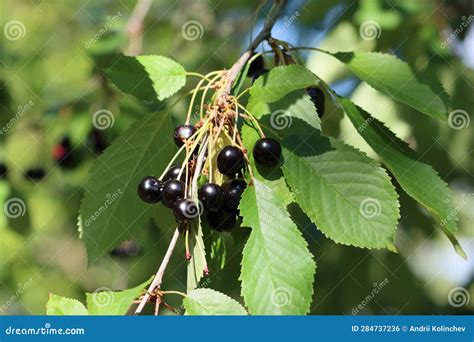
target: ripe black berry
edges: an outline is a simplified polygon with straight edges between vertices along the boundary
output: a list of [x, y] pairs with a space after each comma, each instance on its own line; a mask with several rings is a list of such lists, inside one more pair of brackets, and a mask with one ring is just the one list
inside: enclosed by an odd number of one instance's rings
[[198, 205], [193, 200], [189, 199], [185, 199], [181, 198], [176, 201], [173, 207], [173, 212], [177, 222], [182, 223], [192, 221], [200, 215], [200, 210]]
[[252, 77], [258, 72], [260, 72], [265, 68], [263, 56], [261, 55], [260, 55], [252, 61], [249, 67], [247, 75], [248, 77]]
[[179, 199], [184, 198], [185, 189], [185, 185], [182, 181], [173, 179], [166, 181], [163, 186], [163, 201], [164, 205], [170, 208], [173, 207], [174, 203]]
[[34, 180], [41, 180], [45, 175], [45, 171], [43, 168], [39, 168], [32, 168], [27, 170], [25, 174], [26, 176], [27, 177]]
[[161, 181], [156, 178], [152, 176], [149, 176], [142, 179], [138, 186], [138, 194], [141, 199], [145, 202], [150, 203], [158, 203], [162, 199], [163, 191], [163, 186]]
[[208, 212], [207, 217], [208, 222], [211, 227], [212, 228], [218, 231], [230, 231], [234, 226], [236, 222], [237, 214], [235, 210], [225, 208], [221, 210], [216, 212]]
[[321, 117], [324, 115], [325, 107], [325, 96], [323, 92], [320, 88], [315, 87], [311, 87], [306, 89], [307, 93], [310, 97], [317, 111], [319, 117]]
[[253, 75], [252, 80], [252, 84], [261, 76], [269, 72], [269, 70], [267, 69], [262, 69], [258, 71]]
[[268, 167], [276, 165], [279, 161], [282, 151], [281, 146], [279, 142], [272, 138], [263, 138], [258, 140], [255, 144], [253, 148], [253, 155], [255, 160], [257, 164]]
[[240, 200], [241, 196], [246, 187], [245, 181], [241, 179], [234, 179], [226, 181], [222, 184], [222, 189], [224, 196], [224, 203], [225, 207], [233, 210], [237, 210]]
[[173, 135], [175, 144], [179, 147], [180, 147], [184, 144], [185, 140], [189, 139], [196, 131], [195, 127], [191, 125], [180, 125], [175, 128]]
[[238, 148], [234, 146], [225, 146], [219, 153], [217, 159], [217, 167], [221, 173], [230, 177], [234, 176], [243, 168], [245, 163], [244, 158], [243, 152]]
[[216, 211], [220, 210], [223, 206], [224, 198], [222, 189], [219, 185], [212, 183], [207, 183], [202, 186], [198, 191], [198, 196], [199, 200], [203, 203], [204, 208], [210, 211]]
[[[164, 179], [166, 181], [172, 179], [178, 179], [179, 174], [181, 170], [181, 165], [175, 164], [170, 167], [166, 173]], [[180, 179], [181, 181], [183, 178], [183, 176], [185, 172], [185, 170], [183, 170], [183, 173]]]

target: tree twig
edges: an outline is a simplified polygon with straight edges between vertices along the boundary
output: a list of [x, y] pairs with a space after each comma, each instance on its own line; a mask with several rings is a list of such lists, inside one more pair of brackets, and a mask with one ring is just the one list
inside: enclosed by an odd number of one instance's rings
[[264, 40], [270, 38], [272, 28], [280, 15], [282, 10], [286, 4], [287, 0], [274, 0], [273, 3], [262, 30], [252, 42], [245, 52], [241, 56], [237, 61], [225, 75], [225, 84], [216, 103], [221, 104], [225, 103], [230, 93], [233, 84], [238, 75], [252, 55], [257, 46]]
[[140, 303], [135, 311], [135, 314], [140, 314], [150, 297], [150, 293], [153, 293], [153, 291], [161, 286], [163, 276], [167, 266], [169, 262], [177, 241], [179, 237], [179, 230], [180, 229], [176, 228], [167, 250], [162, 262], [155, 276], [146, 293], [141, 300]]
[[127, 54], [134, 56], [140, 54], [142, 49], [142, 44], [143, 22], [145, 17], [149, 11], [152, 4], [152, 0], [138, 0], [126, 25], [126, 30], [129, 37], [129, 45], [127, 49]]

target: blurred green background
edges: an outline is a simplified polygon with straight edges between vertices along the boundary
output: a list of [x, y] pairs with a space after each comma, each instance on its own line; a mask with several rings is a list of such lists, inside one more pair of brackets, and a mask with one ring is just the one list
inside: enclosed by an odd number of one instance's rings
[[[0, 314], [44, 314], [49, 292], [85, 301], [84, 293], [106, 288], [116, 290], [138, 285], [154, 273], [164, 253], [172, 228], [172, 221], [157, 212], [157, 219], [146, 227], [136, 241], [129, 241], [92, 266], [86, 268], [86, 251], [77, 233], [77, 219], [83, 184], [95, 159], [110, 142], [145, 113], [155, 109], [119, 92], [102, 75], [100, 68], [119, 52], [165, 55], [178, 61], [189, 70], [204, 72], [230, 67], [262, 25], [269, 6], [248, 0], [210, 1], [153, 1], [143, 24], [143, 35], [126, 25], [137, 1], [45, 0], [0, 0], [0, 24], [2, 28], [0, 53], [0, 205]], [[401, 214], [397, 242], [400, 252], [372, 251], [337, 245], [323, 236], [308, 221], [299, 222], [315, 256], [317, 268], [312, 314], [452, 314], [474, 312], [474, 240], [473, 171], [474, 124], [469, 122], [474, 108], [474, 22], [472, 1], [363, 0], [359, 1], [290, 0], [285, 13], [274, 28], [274, 36], [298, 46], [320, 47], [332, 51], [381, 51], [395, 54], [420, 72], [440, 79], [452, 99], [451, 109], [463, 111], [468, 122], [454, 130], [448, 123], [432, 120], [363, 85], [336, 61], [319, 53], [307, 52], [300, 54], [307, 66], [328, 82], [341, 94], [351, 96], [355, 102], [372, 113], [416, 149], [425, 161], [432, 165], [453, 190], [459, 216], [459, 239], [470, 258], [467, 262], [456, 255], [447, 238], [434, 228], [428, 213], [400, 190]], [[243, 239], [236, 233], [227, 252], [228, 263], [222, 271], [214, 272], [205, 285], [239, 298], [238, 270]], [[327, 100], [323, 128], [326, 133], [340, 138], [376, 157], [343, 115]], [[165, 289], [185, 289], [185, 262], [178, 252], [165, 277]], [[94, 128], [91, 116], [101, 108], [113, 113], [114, 125], [104, 130]], [[66, 144], [70, 154], [60, 165], [54, 158]], [[183, 118], [186, 106], [185, 100], [173, 109], [176, 118]], [[192, 22], [198, 34], [184, 31]], [[169, 304], [180, 306], [179, 298]]]

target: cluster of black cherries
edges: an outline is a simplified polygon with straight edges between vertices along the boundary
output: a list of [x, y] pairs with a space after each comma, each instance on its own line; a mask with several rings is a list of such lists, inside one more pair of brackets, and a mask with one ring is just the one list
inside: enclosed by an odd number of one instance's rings
[[[181, 165], [174, 165], [169, 168], [162, 180], [152, 176], [145, 177], [138, 185], [138, 196], [147, 203], [157, 203], [161, 201], [165, 206], [173, 210], [176, 221], [180, 224], [187, 223], [205, 213], [210, 227], [218, 231], [229, 231], [234, 227], [239, 213], [238, 208], [241, 196], [247, 184], [243, 178], [236, 177], [244, 169], [246, 161], [243, 151], [239, 147], [230, 145], [222, 148], [217, 155], [217, 167], [220, 173], [230, 178], [220, 185], [213, 183], [207, 183], [198, 188], [198, 199], [203, 208], [193, 200], [185, 197], [185, 185], [182, 174], [178, 180], [181, 170]], [[260, 166], [271, 167], [279, 163], [281, 152], [281, 146], [279, 142], [272, 138], [263, 137], [256, 142], [253, 148], [253, 155], [256, 163]], [[177, 146], [181, 147], [186, 141], [196, 133], [196, 128], [191, 125], [179, 125], [174, 132], [174, 140]]]

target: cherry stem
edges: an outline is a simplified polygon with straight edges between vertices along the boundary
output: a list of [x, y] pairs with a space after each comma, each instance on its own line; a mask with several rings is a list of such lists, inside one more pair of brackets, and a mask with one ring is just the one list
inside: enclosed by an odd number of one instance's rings
[[248, 114], [250, 119], [255, 123], [257, 128], [259, 131], [260, 135], [262, 138], [266, 137], [266, 136], [261, 127], [257, 119], [243, 106], [239, 104], [237, 105], [242, 109]]
[[175, 247], [179, 237], [179, 231], [178, 226], [175, 230], [167, 250], [158, 270], [154, 278], [147, 291], [141, 300], [138, 306], [135, 311], [135, 314], [140, 314], [146, 304], [150, 300], [150, 295], [156, 288], [160, 288], [162, 281], [163, 276]]

